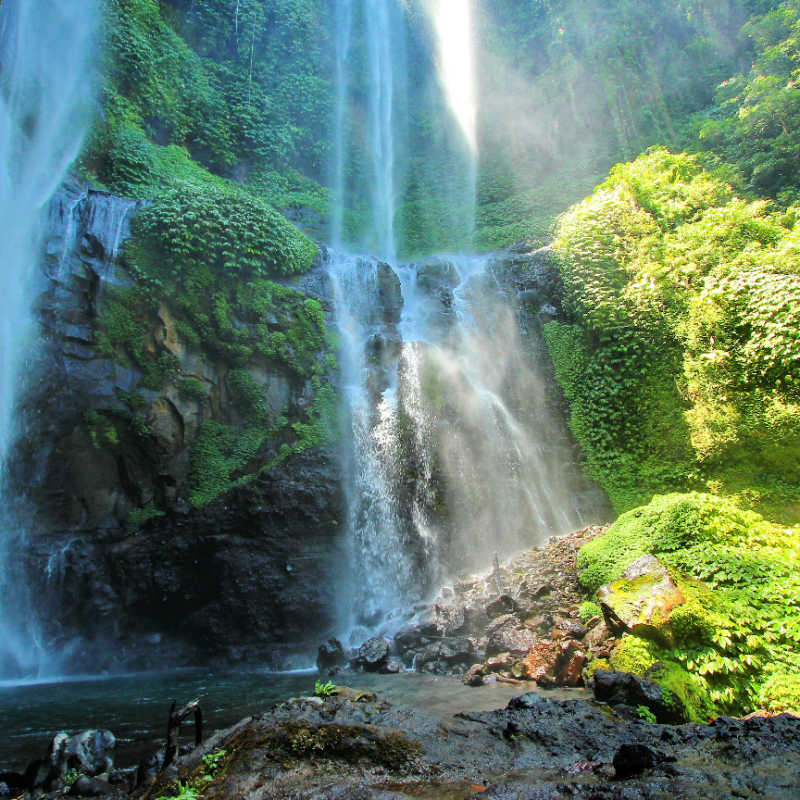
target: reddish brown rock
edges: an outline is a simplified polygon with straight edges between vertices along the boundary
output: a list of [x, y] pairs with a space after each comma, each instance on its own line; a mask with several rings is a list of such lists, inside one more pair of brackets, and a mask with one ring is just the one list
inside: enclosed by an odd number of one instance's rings
[[538, 681], [546, 676], [554, 667], [557, 655], [555, 643], [550, 640], [543, 640], [538, 641], [529, 651], [523, 662], [526, 672], [526, 677]]
[[580, 643], [574, 640], [562, 642], [559, 646], [559, 651], [556, 667], [555, 681], [558, 686], [576, 687], [582, 683], [582, 670], [587, 660], [587, 656]]

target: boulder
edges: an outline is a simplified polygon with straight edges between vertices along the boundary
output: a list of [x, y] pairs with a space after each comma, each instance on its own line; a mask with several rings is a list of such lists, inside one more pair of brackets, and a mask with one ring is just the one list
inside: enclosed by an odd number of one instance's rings
[[665, 724], [678, 724], [684, 722], [687, 716], [682, 704], [675, 694], [651, 681], [629, 673], [598, 670], [593, 675], [595, 699], [610, 705], [624, 705], [635, 708], [645, 706], [655, 715], [657, 722]]
[[518, 609], [517, 603], [507, 594], [501, 595], [486, 606], [485, 611], [490, 620], [501, 616], [515, 613]]
[[584, 649], [580, 642], [568, 639], [563, 641], [539, 640], [529, 651], [522, 663], [522, 675], [531, 679], [543, 686], [559, 686], [576, 687], [582, 683], [582, 671], [587, 659]]
[[395, 658], [389, 658], [379, 670], [380, 674], [398, 674], [402, 672], [404, 668], [402, 662]]
[[340, 641], [334, 638], [330, 638], [327, 642], [319, 646], [316, 662], [317, 669], [322, 671], [336, 667], [343, 666], [347, 660], [343, 647]]
[[510, 670], [514, 662], [514, 658], [510, 652], [502, 652], [487, 658], [485, 664], [487, 669], [491, 672], [501, 672]]
[[600, 588], [597, 593], [608, 627], [616, 634], [627, 632], [645, 638], [651, 639], [668, 646], [672, 643], [672, 635], [669, 626], [670, 615], [673, 609], [685, 602], [683, 594], [672, 579], [666, 567], [653, 556], [648, 554], [637, 559], [630, 565], [619, 579]]
[[462, 679], [462, 681], [465, 685], [473, 687], [481, 686], [485, 683], [484, 674], [484, 665], [480, 664], [475, 664], [467, 670]]
[[519, 654], [524, 654], [537, 642], [537, 636], [533, 631], [523, 626], [514, 614], [507, 614], [496, 619], [487, 629], [487, 642], [486, 651], [487, 655], [492, 655], [506, 651]]
[[388, 642], [382, 637], [372, 637], [360, 646], [354, 661], [354, 666], [369, 672], [377, 672], [385, 665], [389, 657], [390, 647]]
[[116, 740], [112, 732], [107, 730], [90, 729], [71, 736], [63, 731], [55, 735], [51, 741], [47, 753], [43, 758], [33, 762], [26, 769], [25, 782], [30, 787], [53, 791], [61, 789], [64, 785], [64, 778], [69, 771], [75, 770], [84, 775], [92, 777], [111, 771], [114, 761], [114, 751]]
[[112, 732], [108, 730], [98, 730], [90, 729], [69, 737], [66, 741], [63, 755], [69, 769], [77, 769], [84, 774], [94, 776], [110, 771], [114, 763], [114, 752], [116, 740]]

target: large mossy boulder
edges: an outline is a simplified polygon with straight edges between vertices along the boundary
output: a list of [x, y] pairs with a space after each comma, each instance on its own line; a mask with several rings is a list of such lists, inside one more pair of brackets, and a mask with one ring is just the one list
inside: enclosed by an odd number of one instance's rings
[[650, 638], [668, 645], [674, 638], [669, 624], [672, 611], [686, 601], [684, 595], [673, 580], [666, 567], [653, 556], [648, 554], [636, 559], [625, 571], [619, 579], [598, 589], [597, 596], [609, 629], [615, 633], [631, 633], [644, 638]]
[[650, 504], [622, 515], [608, 533], [582, 547], [578, 560], [581, 585], [603, 603], [607, 618], [635, 636], [624, 635], [610, 659], [614, 668], [649, 676], [679, 695], [695, 719], [723, 713], [746, 713], [762, 707], [773, 711], [800, 710], [800, 691], [791, 677], [800, 673], [800, 560], [797, 529], [778, 526], [718, 495], [692, 493], [656, 496]]

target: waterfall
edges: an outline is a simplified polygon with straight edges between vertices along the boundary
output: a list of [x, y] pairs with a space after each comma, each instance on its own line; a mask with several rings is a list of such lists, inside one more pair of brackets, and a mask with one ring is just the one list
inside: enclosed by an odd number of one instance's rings
[[366, 0], [368, 6], [365, 10], [368, 55], [369, 59], [369, 93], [370, 137], [372, 164], [372, 183], [373, 246], [377, 255], [393, 264], [396, 260], [397, 244], [395, 240], [395, 174], [394, 86], [393, 51], [399, 38], [400, 26], [393, 24], [394, 12], [394, 0]]
[[47, 668], [47, 658], [34, 620], [26, 590], [23, 559], [26, 522], [15, 511], [19, 502], [9, 494], [5, 473], [7, 461], [18, 430], [15, 407], [33, 337], [31, 310], [33, 283], [41, 253], [41, 221], [47, 203], [78, 153], [87, 128], [92, 94], [90, 60], [97, 14], [93, 0], [5, 0], [0, 8], [0, 217], [3, 221], [3, 234], [0, 238], [0, 492], [0, 675], [30, 674]]
[[[572, 441], [547, 396], [547, 381], [521, 339], [519, 314], [507, 289], [496, 279], [492, 256], [434, 255], [405, 265], [398, 261], [395, 216], [403, 189], [398, 177], [406, 170], [396, 142], [407, 123], [397, 96], [403, 81], [392, 55], [402, 48], [405, 32], [402, 0], [367, 0], [355, 9], [350, 0], [336, 0], [336, 84], [332, 236], [334, 247], [326, 262], [339, 341], [340, 389], [343, 416], [342, 475], [348, 507], [346, 526], [346, 564], [341, 571], [339, 635], [353, 645], [366, 636], [399, 628], [408, 609], [455, 575], [485, 567], [495, 553], [508, 555], [586, 523], [589, 490], [577, 467]], [[431, 76], [446, 101], [435, 106], [452, 112], [438, 121], [446, 132], [441, 141], [458, 140], [466, 156], [469, 216], [473, 220], [478, 150], [472, 0], [429, 0], [438, 75]], [[371, 258], [347, 251], [342, 222], [345, 208], [357, 208], [356, 187], [345, 185], [345, 176], [361, 169], [369, 176], [367, 228], [358, 239], [372, 250]], [[359, 140], [347, 138], [351, 110], [368, 123]]]
[[466, 208], [467, 224], [471, 240], [474, 235], [478, 168], [478, 111], [477, 88], [472, 0], [429, 0], [431, 5], [430, 12], [437, 40], [438, 69], [441, 83], [450, 109], [463, 137], [467, 152], [467, 189]]
[[336, 247], [341, 247], [343, 242], [345, 194], [346, 140], [346, 112], [349, 86], [348, 65], [350, 56], [353, 18], [352, 0], [336, 0], [335, 5], [336, 60], [334, 142], [333, 177], [332, 183], [333, 193], [333, 202], [331, 210], [331, 242]]

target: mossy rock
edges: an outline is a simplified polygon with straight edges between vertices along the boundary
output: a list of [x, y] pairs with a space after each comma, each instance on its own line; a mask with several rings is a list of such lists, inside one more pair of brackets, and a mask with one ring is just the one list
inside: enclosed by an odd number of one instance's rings
[[685, 601], [685, 597], [673, 580], [665, 566], [651, 555], [644, 555], [632, 563], [620, 579], [600, 588], [597, 593], [606, 622], [611, 630], [617, 633], [628, 632], [669, 645], [675, 641], [670, 625], [671, 613]]
[[[668, 629], [670, 636], [651, 636], [649, 666], [628, 663], [628, 643], [621, 644], [614, 653], [615, 668], [637, 672], [661, 661], [670, 668], [664, 674], [690, 696], [687, 705], [694, 706], [698, 718], [721, 714], [745, 714], [763, 707], [790, 708], [799, 704], [792, 681], [775, 676], [800, 674], [800, 554], [797, 548], [797, 529], [776, 525], [726, 499], [712, 495], [692, 493], [658, 496], [648, 505], [622, 515], [606, 535], [584, 545], [579, 554], [580, 583], [591, 592], [620, 580], [633, 562], [649, 553], [663, 563], [684, 598], [661, 622], [660, 633]], [[630, 580], [616, 586], [632, 591], [636, 588]]]

